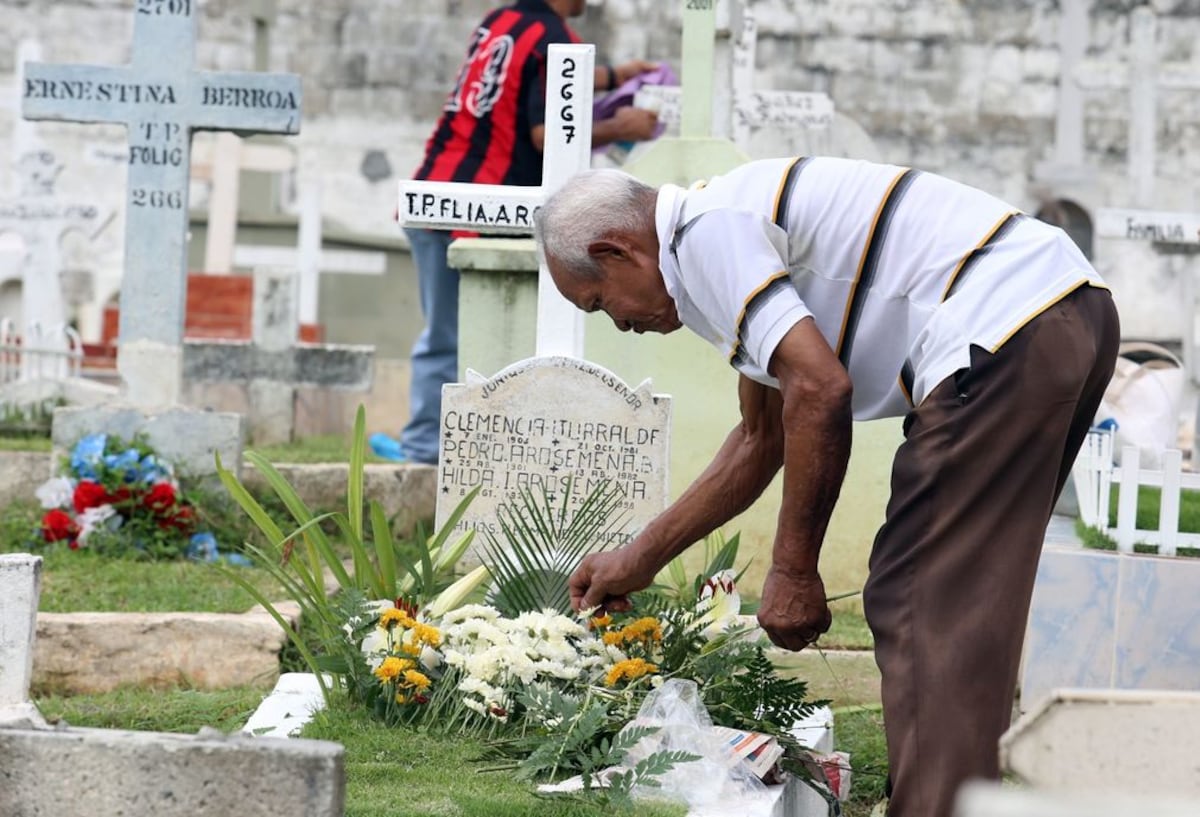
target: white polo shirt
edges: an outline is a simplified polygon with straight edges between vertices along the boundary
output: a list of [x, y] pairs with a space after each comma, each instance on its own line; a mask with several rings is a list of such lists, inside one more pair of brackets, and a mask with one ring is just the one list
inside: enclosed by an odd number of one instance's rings
[[662, 275], [683, 324], [716, 346], [742, 374], [777, 389], [779, 382], [766, 373], [774, 349], [795, 323], [809, 315], [846, 367], [854, 384], [853, 413], [857, 420], [903, 415], [945, 377], [969, 365], [972, 344], [994, 352], [1026, 323], [1082, 285], [1104, 286], [1096, 272], [1063, 231], [1024, 215], [1015, 208], [983, 192], [940, 176], [896, 166], [835, 158], [757, 160], [690, 190], [667, 184], [659, 192], [656, 215]]

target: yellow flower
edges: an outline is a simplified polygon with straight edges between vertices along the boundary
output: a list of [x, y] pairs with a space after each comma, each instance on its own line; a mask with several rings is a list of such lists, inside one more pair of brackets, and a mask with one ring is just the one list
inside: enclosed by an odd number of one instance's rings
[[603, 634], [602, 639], [604, 644], [610, 646], [620, 646], [624, 641], [624, 636], [622, 632], [607, 632]]
[[390, 629], [397, 625], [406, 628], [412, 627], [415, 623], [409, 614], [403, 610], [393, 607], [381, 613], [379, 621], [379, 627], [383, 629]]
[[642, 640], [649, 643], [662, 641], [662, 633], [661, 626], [657, 619], [650, 617], [646, 617], [636, 620], [622, 629], [622, 635], [626, 641]]
[[416, 644], [426, 644], [432, 647], [436, 647], [440, 645], [441, 638], [439, 630], [435, 627], [424, 623], [417, 622], [412, 625], [413, 635], [413, 642]]
[[606, 614], [592, 618], [589, 623], [592, 629], [598, 629], [607, 627], [611, 625], [613, 621], [611, 615]]
[[394, 679], [406, 670], [411, 668], [413, 664], [412, 660], [398, 658], [393, 656], [388, 656], [374, 672], [374, 673], [381, 681], [388, 682]]
[[425, 675], [417, 670], [409, 669], [404, 672], [404, 678], [405, 686], [414, 688], [418, 690], [426, 690], [430, 685], [430, 679]]
[[656, 673], [659, 667], [640, 658], [634, 658], [619, 662], [609, 669], [605, 678], [605, 686], [614, 687], [622, 680], [634, 681], [648, 674]]

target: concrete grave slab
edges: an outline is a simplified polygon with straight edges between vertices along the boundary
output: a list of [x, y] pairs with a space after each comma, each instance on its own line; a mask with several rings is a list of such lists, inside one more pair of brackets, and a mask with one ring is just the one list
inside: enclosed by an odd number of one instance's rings
[[290, 442], [294, 438], [296, 390], [300, 385], [363, 391], [370, 389], [374, 370], [374, 347], [326, 344], [316, 345], [298, 344], [299, 320], [297, 305], [299, 282], [292, 270], [264, 269], [254, 271], [253, 340], [249, 343], [242, 341], [186, 341], [183, 374], [188, 382], [221, 383], [232, 382], [245, 383], [248, 390], [248, 430], [251, 440], [258, 445]]
[[[288, 638], [267, 611], [257, 608], [242, 614], [197, 613], [41, 613], [38, 617], [33, 682], [38, 689], [64, 694], [96, 694], [131, 685], [148, 688], [186, 687], [211, 691], [245, 686], [267, 688], [279, 677], [279, 655]], [[296, 622], [300, 609], [291, 602], [275, 605], [286, 619]]]
[[[339, 817], [345, 812], [344, 749], [339, 745], [322, 741], [257, 738], [207, 730], [193, 736], [92, 729], [0, 729], [0, 813], [8, 815], [71, 814], [113, 815], [122, 814], [162, 817], [276, 817], [282, 813], [299, 817]], [[62, 778], [64, 769], [70, 769], [69, 781]]]
[[1119, 795], [1073, 794], [1028, 790], [996, 784], [973, 783], [964, 787], [957, 799], [954, 817], [1141, 817], [1152, 814], [1156, 817], [1192, 817], [1200, 812], [1200, 800], [1162, 796], [1151, 792], [1128, 793]]
[[1144, 791], [1155, 795], [1200, 798], [1200, 785], [1196, 757], [1200, 749], [1200, 693], [1111, 690], [1057, 690], [1020, 718], [1000, 740], [1002, 766], [1020, 779], [1039, 788], [1089, 793], [1120, 791]]

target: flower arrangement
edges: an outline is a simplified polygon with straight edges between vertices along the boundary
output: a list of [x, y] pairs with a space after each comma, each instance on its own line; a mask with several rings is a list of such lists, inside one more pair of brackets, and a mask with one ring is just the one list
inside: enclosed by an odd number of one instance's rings
[[[653, 726], [630, 729], [647, 697], [671, 680], [694, 683], [713, 724], [768, 734], [783, 745], [784, 767], [800, 771], [807, 757], [785, 728], [812, 711], [817, 704], [807, 700], [805, 683], [779, 676], [765, 653], [762, 638], [754, 638], [727, 599], [737, 597], [731, 574], [725, 573], [708, 582], [697, 607], [688, 609], [653, 595], [639, 599], [649, 615], [575, 617], [552, 610], [528, 611], [509, 616], [486, 604], [468, 604], [435, 618], [410, 607], [365, 603], [349, 620], [346, 630], [371, 672], [373, 684], [361, 692], [377, 714], [392, 723], [487, 738], [493, 759], [531, 781], [580, 774], [587, 789], [597, 784], [602, 770], [620, 765], [639, 742], [658, 731]], [[648, 785], [680, 763], [697, 758], [686, 753], [651, 752], [616, 785], [607, 777], [604, 797], [620, 799], [636, 786]]]
[[215, 537], [201, 529], [197, 506], [184, 495], [169, 463], [163, 461], [143, 439], [128, 443], [107, 434], [93, 434], [81, 438], [62, 462], [61, 475], [51, 478], [35, 491], [44, 511], [38, 533], [44, 544], [65, 544], [72, 550], [86, 549], [159, 559], [186, 557], [212, 561], [218, 557]]

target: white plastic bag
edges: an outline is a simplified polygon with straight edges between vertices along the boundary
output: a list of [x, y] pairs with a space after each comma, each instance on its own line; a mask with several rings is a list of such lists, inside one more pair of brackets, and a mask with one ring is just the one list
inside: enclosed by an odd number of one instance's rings
[[641, 740], [629, 753], [623, 765], [630, 768], [643, 758], [660, 751], [682, 751], [701, 756], [699, 760], [678, 764], [658, 779], [662, 786], [643, 789], [635, 787], [634, 795], [686, 802], [692, 809], [715, 806], [724, 803], [751, 801], [766, 795], [766, 786], [743, 762], [732, 755], [721, 741], [715, 738], [712, 722], [695, 683], [689, 680], [671, 679], [647, 696], [637, 716], [625, 729], [637, 726], [659, 727], [657, 732]]
[[[1098, 422], [1112, 418], [1116, 423], [1113, 450], [1118, 463], [1123, 447], [1133, 445], [1139, 447], [1142, 467], [1153, 470], [1159, 467], [1164, 449], [1177, 447], [1180, 410], [1185, 382], [1185, 372], [1179, 359], [1167, 349], [1152, 343], [1125, 343], [1120, 346], [1115, 370], [1097, 415]], [[1130, 358], [1130, 353], [1146, 358], [1140, 363]]]

